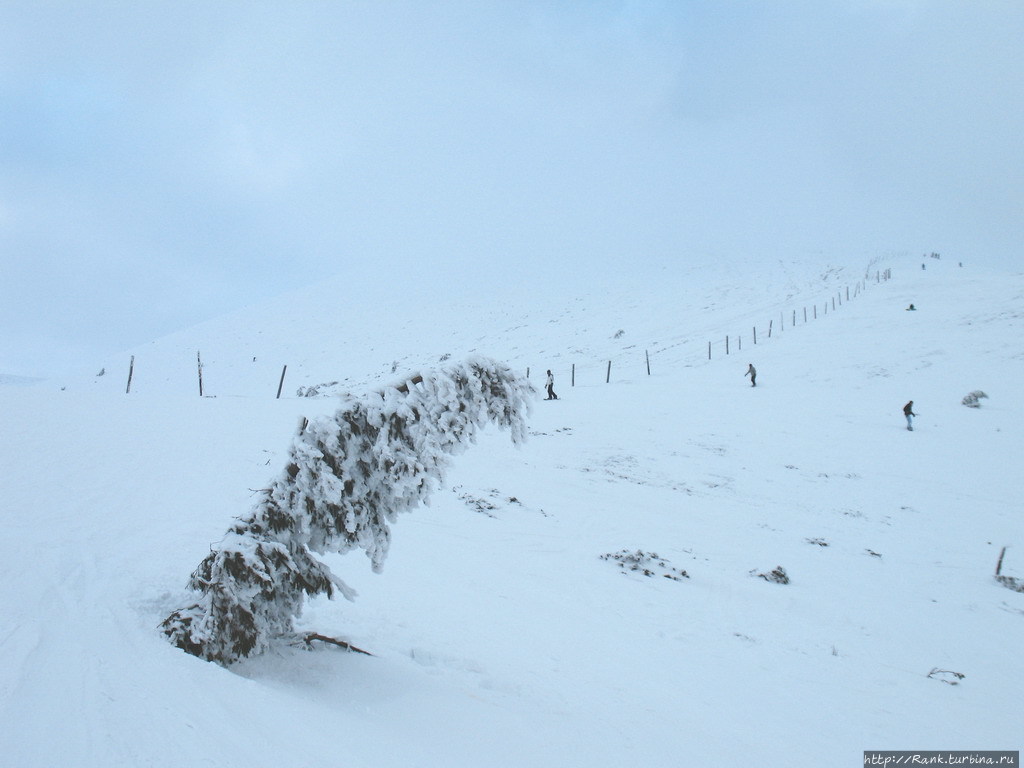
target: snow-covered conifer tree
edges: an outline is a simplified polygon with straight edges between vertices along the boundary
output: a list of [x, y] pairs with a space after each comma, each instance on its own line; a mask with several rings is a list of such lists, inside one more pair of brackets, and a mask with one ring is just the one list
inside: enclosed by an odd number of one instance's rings
[[368, 554], [374, 570], [381, 569], [390, 543], [390, 526], [397, 514], [423, 503], [442, 480], [450, 458], [474, 442], [478, 429], [490, 421], [510, 430], [514, 443], [522, 442], [534, 388], [504, 365], [476, 356], [459, 365], [412, 377], [403, 384], [360, 399], [346, 397], [334, 416], [303, 423], [290, 449], [286, 467], [247, 514], [238, 520], [193, 573], [188, 586], [200, 593], [197, 602], [170, 615], [161, 626], [172, 643], [194, 655], [225, 665], [265, 650], [274, 639], [291, 637], [306, 595], [341, 593], [350, 600], [355, 594], [314, 555], [360, 548]]

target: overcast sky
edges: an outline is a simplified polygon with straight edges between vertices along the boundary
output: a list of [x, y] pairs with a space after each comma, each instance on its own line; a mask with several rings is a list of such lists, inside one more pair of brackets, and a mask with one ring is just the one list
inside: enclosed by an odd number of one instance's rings
[[562, 285], [571, 297], [573, 276], [595, 269], [820, 251], [825, 261], [860, 254], [937, 251], [957, 260], [1019, 264], [1024, 206], [1024, 6], [1020, 0], [564, 1], [553, 0], [188, 2], [6, 1], [0, 13], [0, 374], [52, 375], [334, 273], [350, 274], [354, 286], [400, 274], [421, 278], [462, 272]]

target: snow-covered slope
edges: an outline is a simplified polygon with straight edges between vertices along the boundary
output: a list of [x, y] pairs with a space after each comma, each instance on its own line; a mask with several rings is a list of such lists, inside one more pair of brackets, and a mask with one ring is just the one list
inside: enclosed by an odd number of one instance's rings
[[[463, 285], [448, 293], [357, 291], [337, 280], [175, 335], [96, 366], [105, 376], [0, 389], [0, 488], [7, 534], [0, 540], [0, 753], [15, 766], [520, 766], [856, 764], [868, 748], [1020, 749], [1024, 597], [992, 579], [999, 551], [1008, 546], [1002, 572], [1024, 578], [1022, 486], [1024, 277], [905, 258], [839, 269], [826, 264], [778, 265], [757, 275], [727, 264], [716, 274], [675, 270], [607, 282], [607, 276], [582, 276], [578, 286], [506, 287], [487, 298]], [[332, 408], [332, 399], [295, 397], [296, 388], [337, 380], [360, 391], [474, 349], [532, 371], [555, 370], [560, 401], [536, 403], [527, 445], [517, 450], [497, 431], [461, 457], [431, 506], [401, 518], [383, 574], [374, 575], [361, 554], [331, 560], [332, 568], [361, 594], [355, 603], [316, 601], [302, 624], [373, 651], [376, 656], [285, 649], [227, 670], [186, 655], [166, 643], [156, 625], [184, 600], [187, 575], [280, 467], [297, 419]], [[960, 405], [962, 396], [979, 388], [990, 396], [977, 410]], [[900, 408], [911, 398], [920, 416], [908, 433]], [[205, 398], [197, 397], [196, 351], [203, 353]], [[131, 395], [124, 395], [129, 354], [136, 359]], [[290, 365], [282, 399], [274, 397], [283, 364]], [[760, 371], [756, 389], [742, 376], [750, 362]], [[781, 565], [789, 584], [760, 578]], [[650, 574], [622, 568], [639, 554]], [[874, 280], [892, 266], [893, 280]]]

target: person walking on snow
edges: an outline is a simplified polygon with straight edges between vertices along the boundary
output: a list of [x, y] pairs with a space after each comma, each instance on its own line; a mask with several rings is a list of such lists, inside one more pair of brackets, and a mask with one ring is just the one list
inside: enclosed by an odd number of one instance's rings
[[912, 418], [917, 415], [913, 411], [913, 401], [911, 400], [903, 407], [903, 412], [907, 420], [907, 428], [909, 431], [913, 431]]
[[755, 367], [749, 363], [747, 372], [745, 373], [745, 377], [750, 375], [751, 381], [751, 386], [754, 387], [756, 386], [756, 377], [757, 373]]
[[553, 400], [558, 398], [553, 389], [553, 385], [554, 379], [551, 370], [547, 370], [546, 386], [548, 395], [547, 400]]

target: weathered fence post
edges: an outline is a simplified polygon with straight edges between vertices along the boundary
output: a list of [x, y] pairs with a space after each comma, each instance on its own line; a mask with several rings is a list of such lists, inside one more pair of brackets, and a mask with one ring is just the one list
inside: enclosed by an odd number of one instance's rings
[[995, 573], [996, 576], [999, 576], [1001, 572], [1001, 568], [1006, 549], [1005, 545], [1001, 551], [998, 559], [996, 568]]
[[806, 307], [803, 307], [803, 320], [805, 324], [807, 321], [807, 314]]
[[795, 328], [796, 322], [796, 311], [795, 309], [793, 311], [792, 324]]
[[816, 303], [813, 308], [813, 319], [817, 319], [817, 310]]
[[575, 363], [572, 364], [571, 375], [571, 387], [575, 387]]
[[132, 355], [130, 359], [130, 363], [126, 389], [126, 394], [130, 393], [130, 388], [132, 380], [134, 364], [134, 355]]
[[528, 366], [526, 370], [526, 377], [529, 378], [530, 376], [530, 367]]
[[708, 359], [711, 360], [712, 358], [712, 344], [709, 340], [708, 345]]
[[645, 349], [645, 357], [646, 361], [647, 375], [650, 376], [651, 374], [649, 355], [649, 351]]
[[729, 342], [729, 337], [728, 334], [725, 338], [725, 351], [726, 355], [730, 355]]
[[757, 325], [753, 326], [753, 342], [756, 346], [757, 343], [756, 326]]
[[203, 395], [202, 364], [199, 351], [197, 351], [197, 367], [198, 373], [199, 393], [202, 398]]
[[281, 376], [279, 381], [279, 385], [277, 391], [276, 399], [280, 398], [287, 368], [286, 363], [283, 367]]
[[768, 338], [771, 338], [772, 332], [773, 319], [772, 321], [771, 319], [769, 323], [768, 334]]
[[610, 377], [611, 365], [612, 363], [610, 359], [608, 362], [606, 378], [606, 383], [610, 383]]

